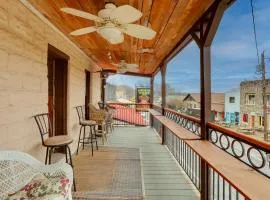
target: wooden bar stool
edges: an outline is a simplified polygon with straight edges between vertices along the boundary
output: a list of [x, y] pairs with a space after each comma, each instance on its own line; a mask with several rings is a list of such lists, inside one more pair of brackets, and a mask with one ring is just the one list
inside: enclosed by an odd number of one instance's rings
[[[91, 144], [92, 155], [93, 157], [93, 143], [97, 144], [96, 145], [96, 149], [98, 150], [98, 146], [96, 134], [96, 130], [95, 128], [97, 124], [95, 121], [91, 120], [86, 120], [85, 117], [85, 107], [83, 106], [78, 106], [74, 108], [76, 108], [79, 120], [80, 128], [79, 138], [77, 148], [77, 155], [79, 150], [79, 145], [82, 144], [84, 149], [85, 144]], [[90, 129], [90, 130], [87, 137], [86, 135], [86, 127], [89, 127]], [[83, 128], [83, 137], [81, 137], [82, 131]]]
[[89, 104], [90, 114], [90, 119], [94, 121], [95, 121], [98, 126], [98, 129], [96, 131], [96, 135], [98, 135], [102, 137], [103, 146], [105, 143], [105, 139], [107, 142], [107, 130], [105, 120], [105, 110], [100, 110], [96, 108], [93, 104]]
[[[35, 116], [34, 117], [39, 129], [40, 135], [41, 135], [42, 145], [47, 148], [46, 150], [45, 165], [50, 164], [51, 164], [51, 159], [53, 152], [56, 148], [64, 148], [66, 163], [70, 164], [73, 169], [72, 156], [69, 145], [73, 142], [73, 140], [70, 136], [66, 135], [61, 135], [49, 137], [49, 134], [52, 133], [52, 124], [48, 113], [42, 113], [44, 114], [39, 114]], [[74, 178], [74, 191], [76, 191], [76, 187], [75, 180]]]

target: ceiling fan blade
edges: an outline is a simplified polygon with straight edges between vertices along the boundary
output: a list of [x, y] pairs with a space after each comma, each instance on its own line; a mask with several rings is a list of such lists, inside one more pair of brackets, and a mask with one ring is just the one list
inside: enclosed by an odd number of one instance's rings
[[92, 26], [93, 27], [88, 27], [76, 30], [70, 33], [72, 35], [77, 36], [82, 35], [93, 32], [97, 30], [96, 27]]
[[95, 15], [91, 14], [87, 12], [81, 11], [76, 9], [65, 7], [67, 8], [61, 8], [60, 10], [63, 12], [76, 16], [90, 20], [99, 21], [103, 21], [103, 19]]
[[112, 19], [116, 19], [119, 23], [124, 24], [131, 23], [136, 21], [142, 17], [142, 13], [138, 10], [131, 6], [127, 5], [122, 5], [124, 6], [120, 6], [113, 10], [111, 14], [110, 13], [110, 18]]
[[150, 40], [154, 38], [156, 34], [157, 33], [153, 30], [147, 27], [141, 25], [135, 24], [126, 24], [123, 29], [124, 32], [129, 35], [140, 39], [145, 39]]

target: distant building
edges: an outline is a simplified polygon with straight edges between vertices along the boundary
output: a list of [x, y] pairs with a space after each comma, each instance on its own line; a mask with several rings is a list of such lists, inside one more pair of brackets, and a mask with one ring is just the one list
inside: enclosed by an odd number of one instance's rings
[[239, 124], [240, 114], [240, 89], [233, 89], [233, 90], [226, 92], [225, 93], [225, 121], [228, 123], [236, 124], [237, 125]]
[[[219, 121], [224, 119], [224, 93], [211, 93], [211, 106], [212, 116], [212, 120]], [[192, 111], [192, 112], [197, 110], [198, 111], [193, 113], [198, 113], [199, 113], [200, 107], [200, 93], [190, 93], [188, 94], [187, 94], [183, 101], [184, 107]], [[197, 115], [199, 114], [195, 114]]]
[[[240, 120], [242, 125], [246, 125], [250, 128], [263, 128], [264, 126], [264, 121], [263, 104], [262, 85], [262, 81], [258, 80], [254, 80], [252, 81], [244, 81], [240, 83], [240, 94], [241, 98], [240, 105], [240, 112], [241, 120]], [[266, 81], [266, 86], [267, 100], [269, 103], [270, 97], [270, 79], [269, 79], [267, 80]], [[268, 116], [268, 120], [270, 119]], [[269, 121], [268, 124], [270, 125]]]
[[178, 93], [180, 94], [168, 95], [166, 97], [166, 103], [168, 107], [175, 110], [179, 110], [183, 109], [183, 100], [186, 96], [186, 94], [182, 93]]

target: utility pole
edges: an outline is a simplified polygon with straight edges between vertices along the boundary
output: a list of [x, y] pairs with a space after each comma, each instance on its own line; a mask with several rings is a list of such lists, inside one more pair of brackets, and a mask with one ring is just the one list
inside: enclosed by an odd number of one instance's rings
[[262, 86], [263, 104], [264, 120], [264, 140], [268, 140], [268, 116], [267, 101], [266, 88], [267, 84], [266, 79], [266, 72], [265, 61], [264, 50], [261, 55], [261, 62], [260, 67], [262, 78]]

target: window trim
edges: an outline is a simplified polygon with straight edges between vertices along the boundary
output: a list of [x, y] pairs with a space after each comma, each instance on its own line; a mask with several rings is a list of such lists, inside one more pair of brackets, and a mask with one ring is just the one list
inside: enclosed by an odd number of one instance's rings
[[[256, 101], [255, 102], [256, 95], [255, 93], [246, 93], [245, 96], [245, 105], [256, 105], [256, 102], [255, 104]], [[250, 98], [246, 98], [250, 96], [253, 95], [254, 97], [254, 103], [249, 103], [252, 102], [248, 99]]]
[[[235, 99], [237, 99], [233, 96], [230, 96], [229, 99], [229, 103], [231, 104], [235, 103]], [[231, 99], [233, 99], [233, 102], [231, 102]]]

